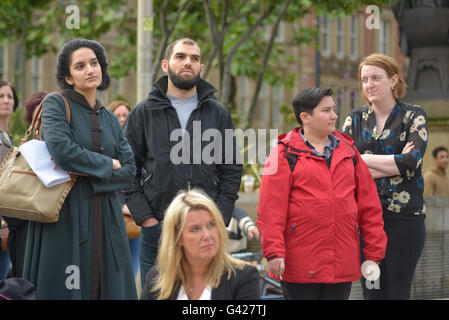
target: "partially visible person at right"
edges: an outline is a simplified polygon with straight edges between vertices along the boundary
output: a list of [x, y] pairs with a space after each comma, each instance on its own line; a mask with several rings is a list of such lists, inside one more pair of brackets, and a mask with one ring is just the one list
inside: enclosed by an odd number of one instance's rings
[[355, 144], [374, 179], [383, 210], [384, 227], [388, 240], [385, 258], [380, 265], [381, 270], [379, 288], [374, 290], [370, 288], [362, 281], [364, 299], [399, 300], [410, 299], [411, 289], [414, 273], [425, 242], [425, 206], [423, 198], [424, 182], [422, 175], [422, 164], [427, 145], [427, 118], [425, 110], [419, 106], [410, 104], [400, 100], [405, 94], [407, 85], [401, 76], [399, 66], [395, 59], [382, 54], [372, 54], [362, 60], [359, 66], [358, 75], [362, 89], [362, 96], [367, 104], [351, 112], [344, 122], [343, 131], [354, 139]]
[[424, 195], [442, 195], [449, 196], [449, 178], [447, 174], [446, 169], [449, 163], [448, 149], [442, 146], [435, 148], [432, 152], [434, 162], [432, 167], [424, 175]]

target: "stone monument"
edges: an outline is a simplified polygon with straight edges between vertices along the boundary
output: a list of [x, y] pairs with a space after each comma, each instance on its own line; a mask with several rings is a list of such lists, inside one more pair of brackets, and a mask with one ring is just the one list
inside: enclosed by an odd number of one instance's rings
[[428, 147], [424, 161], [424, 172], [432, 164], [431, 152], [436, 146], [443, 145], [449, 148], [449, 0], [406, 0], [393, 4], [392, 8], [399, 25], [400, 46], [402, 53], [410, 58], [407, 81], [408, 87], [404, 101], [420, 105], [426, 110], [429, 126], [429, 140]]

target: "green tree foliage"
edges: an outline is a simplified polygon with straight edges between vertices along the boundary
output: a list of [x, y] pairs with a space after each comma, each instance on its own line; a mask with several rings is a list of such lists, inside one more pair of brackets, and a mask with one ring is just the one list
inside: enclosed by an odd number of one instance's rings
[[[342, 16], [350, 14], [368, 5], [376, 5], [381, 8], [385, 5], [390, 4], [393, 0], [288, 0], [284, 1], [272, 0], [153, 0], [154, 19], [153, 42], [153, 74], [155, 79], [160, 71], [160, 62], [167, 44], [180, 37], [191, 37], [200, 42], [206, 70], [203, 76], [207, 77], [211, 68], [217, 69], [219, 76], [219, 98], [232, 112], [235, 106], [236, 78], [243, 75], [255, 80], [257, 89], [252, 92], [251, 104], [240, 124], [246, 127], [252, 125], [262, 81], [270, 85], [293, 86], [296, 75], [290, 66], [297, 58], [287, 49], [302, 43], [317, 47], [317, 35], [314, 27], [302, 22], [306, 14], [313, 12], [318, 15]], [[136, 69], [136, 15], [137, 1], [117, 0], [1, 0], [0, 5], [0, 42], [19, 41], [24, 43], [27, 57], [38, 56], [50, 51], [56, 52], [65, 40], [76, 37], [101, 39], [115, 29], [113, 41], [115, 48], [114, 53], [109, 52], [110, 72], [113, 77], [121, 77]], [[68, 15], [65, 10], [69, 4], [76, 4], [80, 10], [80, 29], [70, 29], [65, 26]], [[274, 41], [279, 22], [286, 22], [294, 34], [293, 41], [289, 43]]]

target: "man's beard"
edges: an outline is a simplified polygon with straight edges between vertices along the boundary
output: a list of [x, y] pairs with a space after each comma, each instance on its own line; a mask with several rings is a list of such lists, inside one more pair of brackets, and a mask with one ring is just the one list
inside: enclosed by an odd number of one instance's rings
[[179, 89], [188, 91], [189, 90], [196, 86], [200, 79], [200, 72], [191, 79], [189, 80], [184, 79], [180, 76], [176, 75], [168, 66], [168, 75], [173, 85]]

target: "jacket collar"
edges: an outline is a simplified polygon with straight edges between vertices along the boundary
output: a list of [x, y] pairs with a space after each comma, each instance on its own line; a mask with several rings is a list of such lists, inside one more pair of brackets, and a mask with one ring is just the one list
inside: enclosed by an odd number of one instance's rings
[[[85, 96], [78, 92], [72, 89], [64, 89], [60, 92], [66, 97], [89, 109], [92, 109], [92, 108], [85, 97]], [[98, 100], [96, 100], [96, 103], [93, 109], [100, 109], [100, 108], [104, 107], [102, 103]]]
[[[278, 141], [284, 144], [288, 144], [293, 148], [288, 151], [292, 153], [301, 154], [318, 157], [313, 153], [303, 140], [300, 135], [300, 131], [303, 127], [297, 127], [289, 132], [278, 137]], [[343, 150], [343, 156], [352, 156], [353, 154], [353, 141], [350, 137], [335, 130], [336, 131], [331, 132], [341, 141], [338, 147], [339, 150]], [[346, 151], [348, 154], [346, 155]]]
[[[164, 100], [168, 100], [166, 95], [168, 84], [168, 75], [164, 75], [157, 80], [153, 85], [153, 90], [149, 94], [148, 99]], [[203, 99], [208, 98], [212, 95], [218, 91], [215, 87], [205, 80], [200, 78], [200, 79], [196, 87], [197, 89], [198, 101], [202, 101]]]

